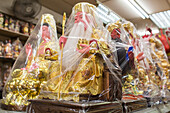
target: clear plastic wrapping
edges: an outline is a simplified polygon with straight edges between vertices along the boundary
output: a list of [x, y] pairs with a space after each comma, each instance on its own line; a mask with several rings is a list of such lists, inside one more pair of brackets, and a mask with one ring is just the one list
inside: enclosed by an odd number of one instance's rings
[[17, 58], [19, 55], [20, 51], [21, 51], [23, 46], [20, 40], [19, 39], [19, 38], [12, 43], [12, 48], [13, 58]]
[[92, 102], [97, 102], [110, 101], [121, 100], [122, 94], [121, 74], [121, 70], [117, 62], [116, 53], [116, 49], [115, 45], [110, 44], [109, 39], [110, 41], [110, 33], [105, 29], [96, 12], [96, 7], [90, 4], [86, 3], [78, 3], [73, 7], [72, 12], [68, 20], [67, 19], [65, 34], [64, 36], [60, 37], [61, 50], [60, 65], [60, 70], [54, 70], [54, 77], [47, 81], [47, 82], [42, 89], [39, 98], [45, 98], [57, 100], [61, 101], [65, 100], [66, 101], [71, 101], [72, 103], [77, 102], [81, 102], [85, 104]]
[[28, 99], [34, 99], [38, 97], [43, 82], [50, 78], [49, 73], [51, 73], [51, 70], [59, 64], [56, 60], [58, 59], [59, 53], [59, 44], [57, 36], [56, 26], [55, 21], [52, 15], [48, 14], [44, 14], [38, 22], [34, 30], [31, 34], [20, 54], [16, 60], [11, 71], [10, 76], [9, 76], [4, 88], [3, 95], [3, 99], [2, 103], [5, 105], [14, 106], [24, 106], [29, 104]]
[[[144, 97], [154, 98], [161, 97], [161, 93], [166, 91], [162, 91], [160, 87], [162, 87], [165, 85], [161, 84], [164, 81], [161, 79], [163, 76], [157, 73], [160, 73], [156, 67], [158, 62], [154, 60], [153, 55], [154, 51], [151, 46], [151, 42], [147, 39], [144, 39], [137, 35], [136, 30], [132, 23], [124, 20], [122, 21], [118, 21], [118, 22], [107, 25], [107, 28], [111, 33], [112, 38], [115, 43], [116, 41], [116, 47], [123, 51], [124, 48], [124, 53], [128, 53], [123, 56], [125, 57], [121, 56], [122, 60], [119, 60], [120, 58], [118, 57], [118, 61], [123, 73], [122, 72], [123, 90], [123, 100], [136, 100], [140, 99]], [[166, 73], [167, 77], [168, 76], [170, 74]], [[169, 78], [164, 79], [167, 81], [168, 79]], [[124, 47], [122, 48], [120, 49], [120, 47]], [[162, 51], [164, 51], [163, 48]]]

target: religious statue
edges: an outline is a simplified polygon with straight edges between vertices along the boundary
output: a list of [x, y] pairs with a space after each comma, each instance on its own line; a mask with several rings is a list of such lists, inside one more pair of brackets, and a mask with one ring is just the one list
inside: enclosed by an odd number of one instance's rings
[[[66, 100], [73, 100], [77, 102], [81, 100], [81, 95], [86, 95], [86, 97], [89, 97], [90, 95], [98, 97], [103, 96], [104, 94], [109, 92], [110, 88], [105, 89], [104, 82], [104, 70], [107, 66], [109, 71], [110, 69], [110, 73], [114, 73], [113, 70], [116, 71], [118, 66], [113, 65], [109, 59], [111, 55], [109, 48], [108, 40], [109, 32], [104, 28], [102, 23], [98, 17], [95, 6], [88, 3], [77, 3], [73, 8], [71, 16], [66, 24], [66, 28], [65, 35], [60, 37], [60, 44], [63, 49], [63, 58], [61, 58], [62, 62], [62, 69], [61, 73], [53, 78], [47, 83], [47, 87], [43, 90], [52, 93], [46, 97], [51, 99]], [[119, 79], [116, 74], [114, 74], [109, 76], [115, 76], [115, 79]], [[46, 57], [51, 53], [48, 49]], [[89, 100], [87, 98], [84, 100]]]
[[47, 80], [53, 77], [59, 73], [59, 68], [60, 70], [58, 58], [59, 54], [59, 47], [56, 30], [55, 21], [52, 15], [48, 14], [43, 14], [45, 15], [42, 15], [41, 19], [37, 24], [33, 32], [34, 34], [30, 36], [26, 44], [24, 49], [21, 52], [19, 57], [16, 61], [11, 74], [5, 86], [5, 94], [3, 102], [4, 104], [9, 105], [25, 106], [29, 104], [28, 99], [37, 99], [40, 92], [41, 87], [45, 84]]

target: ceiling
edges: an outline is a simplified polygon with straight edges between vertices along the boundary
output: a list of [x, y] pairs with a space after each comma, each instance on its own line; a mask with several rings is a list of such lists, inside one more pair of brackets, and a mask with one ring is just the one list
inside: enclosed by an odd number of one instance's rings
[[[158, 29], [156, 25], [149, 19], [142, 19], [131, 7], [127, 4], [127, 0], [99, 0], [100, 2], [112, 10], [119, 15], [127, 20], [131, 21], [136, 27], [139, 31], [144, 31], [146, 27], [150, 27], [154, 29]], [[163, 11], [170, 10], [170, 0], [136, 0], [137, 3], [149, 14], [157, 13]]]
[[[112, 10], [123, 18], [132, 22], [136, 26], [137, 30], [145, 30], [146, 26], [151, 27], [154, 29], [158, 29], [156, 25], [149, 19], [143, 19], [127, 4], [126, 0], [97, 0]], [[62, 21], [62, 16], [63, 12], [66, 12], [68, 16], [69, 16], [72, 10], [72, 8], [76, 3], [81, 2], [88, 2], [97, 6], [97, 4], [96, 0], [39, 0], [41, 5], [43, 5], [42, 9], [37, 17], [38, 18], [44, 13], [50, 13], [54, 15], [58, 20]], [[149, 14], [157, 13], [158, 12], [163, 11], [170, 10], [170, 0], [136, 0], [137, 3]], [[0, 4], [0, 11], [4, 10], [2, 11], [13, 14], [12, 13], [11, 7], [14, 0], [0, 0], [3, 4]], [[59, 15], [60, 13], [62, 15]], [[58, 12], [59, 14], [57, 14]]]
[[72, 10], [72, 8], [76, 3], [83, 2], [88, 2], [92, 4], [97, 5], [96, 0], [39, 0], [40, 3], [44, 6], [58, 13], [63, 14], [63, 12], [66, 12], [67, 15], [70, 15]]
[[[129, 5], [125, 2], [128, 0], [97, 0], [112, 10], [119, 15], [127, 20], [131, 21], [135, 25], [138, 30], [145, 30], [146, 26], [150, 27], [154, 29], [158, 29], [156, 25], [149, 19], [142, 19]], [[91, 3], [95, 5], [97, 5], [96, 0], [47, 0], [39, 0], [42, 5], [52, 10], [61, 14], [64, 12], [66, 12], [68, 16], [71, 12], [71, 10], [74, 5], [79, 2], [87, 2]], [[170, 0], [136, 0], [137, 3], [149, 14], [157, 13], [158, 12], [163, 11], [170, 10]]]

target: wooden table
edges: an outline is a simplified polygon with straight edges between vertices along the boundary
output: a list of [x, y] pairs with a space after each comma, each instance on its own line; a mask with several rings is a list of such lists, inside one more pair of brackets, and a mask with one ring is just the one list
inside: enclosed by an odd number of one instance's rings
[[123, 107], [123, 112], [126, 113], [132, 112], [146, 108], [147, 108], [147, 100], [145, 99], [142, 99], [138, 100], [123, 100], [123, 105], [122, 103]]
[[86, 113], [84, 112], [91, 113], [109, 113], [107, 112], [114, 113], [122, 113], [122, 103], [117, 101], [113, 102], [96, 102], [92, 101], [86, 102], [81, 102], [77, 103], [72, 101], [62, 101], [52, 100], [38, 99], [36, 100], [28, 100], [32, 103], [28, 106], [27, 113], [59, 113]]

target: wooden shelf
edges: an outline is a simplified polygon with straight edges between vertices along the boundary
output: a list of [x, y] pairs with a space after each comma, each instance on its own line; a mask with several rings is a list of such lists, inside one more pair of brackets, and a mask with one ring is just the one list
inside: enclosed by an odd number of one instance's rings
[[27, 40], [29, 36], [30, 35], [26, 35], [22, 33], [18, 33], [10, 30], [5, 30], [7, 29], [0, 28], [0, 35], [2, 35], [12, 38], [20, 37], [21, 40]]
[[0, 61], [5, 62], [14, 62], [15, 60], [16, 59], [12, 58], [0, 57]]
[[[10, 30], [5, 30], [7, 29], [0, 28], [0, 35], [3, 35], [11, 38], [15, 38], [18, 37], [22, 40], [26, 41], [29, 37], [30, 36], [22, 33], [18, 33]], [[57, 25], [57, 32], [60, 34], [62, 34], [62, 27], [61, 27]]]

